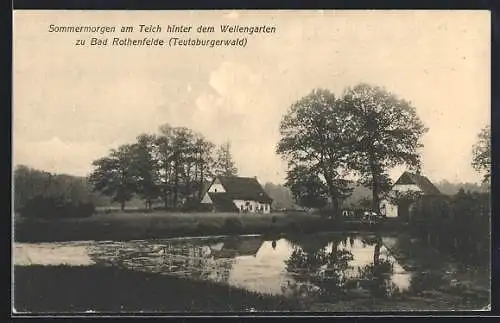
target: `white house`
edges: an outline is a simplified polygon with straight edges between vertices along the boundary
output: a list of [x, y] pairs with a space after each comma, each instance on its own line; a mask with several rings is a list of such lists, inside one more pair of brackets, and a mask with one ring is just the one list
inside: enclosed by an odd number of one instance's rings
[[[380, 207], [381, 213], [385, 215], [388, 218], [399, 218], [408, 219], [410, 211], [417, 199], [422, 196], [437, 196], [442, 194], [437, 187], [426, 177], [418, 173], [404, 172], [395, 183], [386, 198], [381, 200]], [[396, 196], [398, 201], [399, 202], [395, 202]]]
[[245, 177], [219, 176], [212, 181], [202, 199], [200, 204], [210, 207], [213, 211], [224, 212], [259, 213], [271, 213], [271, 208], [272, 200], [267, 194], [258, 182], [256, 178]]

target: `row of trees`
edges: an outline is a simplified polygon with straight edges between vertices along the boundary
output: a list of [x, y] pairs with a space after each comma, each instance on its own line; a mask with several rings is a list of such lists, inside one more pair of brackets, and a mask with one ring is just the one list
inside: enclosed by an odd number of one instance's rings
[[364, 84], [360, 84], [345, 90], [342, 96], [337, 98], [333, 93], [324, 89], [313, 90], [310, 94], [293, 104], [282, 120], [280, 127], [281, 138], [276, 150], [288, 163], [287, 183], [298, 201], [307, 206], [324, 206], [328, 199], [331, 203], [333, 211], [338, 214], [340, 202], [352, 193], [352, 182], [349, 178], [354, 179], [358, 184], [370, 187], [372, 194], [372, 210], [378, 210], [380, 198], [391, 186], [388, 171], [393, 167], [404, 164], [410, 168], [417, 169], [421, 166], [418, 150], [422, 145], [419, 140], [427, 131], [411, 103], [402, 99], [380, 87]]
[[491, 197], [489, 193], [473, 192], [466, 192], [462, 189], [456, 194], [447, 198], [428, 197], [417, 202], [415, 206], [414, 215], [410, 220], [410, 227], [414, 234], [421, 237], [423, 241], [426, 241], [434, 247], [454, 254], [458, 257], [464, 260], [484, 260], [490, 255], [489, 251], [491, 234]]
[[74, 216], [75, 217], [85, 217], [93, 214], [95, 202], [97, 197], [93, 194], [85, 178], [61, 174], [54, 174], [47, 172], [36, 170], [23, 165], [18, 165], [14, 171], [14, 204], [15, 212], [18, 212], [27, 217], [45, 217], [58, 218]]
[[491, 127], [488, 125], [482, 129], [478, 135], [477, 141], [472, 150], [473, 156], [472, 166], [475, 170], [483, 175], [483, 183], [490, 184], [491, 172], [491, 166], [492, 168], [491, 159]]
[[231, 154], [229, 141], [217, 147], [200, 134], [184, 127], [174, 127], [166, 124], [161, 126], [158, 134], [140, 134], [134, 143], [121, 145], [117, 149], [113, 149], [108, 155], [93, 162], [95, 168], [88, 179], [94, 185], [94, 189], [120, 203], [122, 209], [135, 194], [145, 201], [146, 208], [151, 209], [154, 200], [162, 199], [165, 208], [193, 207], [199, 200], [204, 187], [209, 180], [218, 175], [234, 176], [238, 173]]
[[[419, 150], [423, 146], [421, 142], [422, 137], [428, 130], [418, 116], [415, 108], [411, 103], [380, 87], [362, 83], [346, 89], [339, 98], [326, 89], [316, 89], [292, 105], [280, 123], [281, 139], [277, 146], [277, 153], [288, 162], [287, 180], [286, 185], [291, 189], [297, 202], [304, 207], [324, 207], [330, 201], [333, 212], [338, 214], [340, 203], [352, 194], [355, 185], [368, 187], [371, 191], [371, 209], [378, 212], [381, 198], [389, 191], [392, 185], [388, 172], [396, 166], [406, 166], [409, 170], [418, 171], [421, 166]], [[489, 182], [491, 162], [490, 128], [486, 126], [481, 132], [477, 143], [473, 149], [473, 167], [484, 175], [484, 181]]]
[[36, 196], [51, 197], [62, 196], [66, 201], [85, 202], [92, 202], [94, 198], [88, 185], [85, 178], [80, 178], [73, 176], [61, 174], [56, 175], [48, 172], [36, 170], [24, 165], [18, 165], [14, 171], [14, 187], [13, 191], [14, 195], [14, 204], [16, 209], [24, 207], [28, 201], [32, 199]]

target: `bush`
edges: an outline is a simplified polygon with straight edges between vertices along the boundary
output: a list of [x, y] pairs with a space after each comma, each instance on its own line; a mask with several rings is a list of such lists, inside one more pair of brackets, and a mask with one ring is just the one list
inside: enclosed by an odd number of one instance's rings
[[95, 212], [95, 206], [90, 202], [83, 202], [73, 203], [61, 197], [47, 197], [40, 195], [38, 195], [28, 200], [21, 212], [21, 216], [29, 218], [43, 218], [58, 219], [72, 217], [89, 217]]

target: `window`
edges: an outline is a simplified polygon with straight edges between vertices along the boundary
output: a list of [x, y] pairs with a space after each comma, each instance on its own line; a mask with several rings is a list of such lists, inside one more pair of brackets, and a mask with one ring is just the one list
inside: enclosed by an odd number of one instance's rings
[[249, 205], [249, 210], [252, 211], [252, 205]]

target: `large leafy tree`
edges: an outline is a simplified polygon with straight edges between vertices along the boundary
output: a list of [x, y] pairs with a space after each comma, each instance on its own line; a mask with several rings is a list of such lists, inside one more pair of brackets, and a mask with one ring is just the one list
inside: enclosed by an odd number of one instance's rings
[[483, 128], [478, 135], [477, 143], [473, 147], [473, 158], [472, 165], [474, 169], [478, 172], [483, 174], [483, 183], [489, 183], [491, 175], [491, 129], [489, 125]]
[[212, 154], [215, 147], [215, 145], [207, 140], [200, 134], [196, 134], [194, 146], [195, 160], [194, 182], [198, 193], [198, 199], [202, 198], [203, 191], [205, 187], [205, 183], [207, 179], [212, 178], [213, 174], [213, 169], [214, 159]]
[[327, 203], [328, 196], [326, 187], [319, 177], [304, 166], [297, 166], [290, 169], [287, 173], [287, 177], [285, 185], [290, 189], [295, 199], [300, 206], [311, 208], [323, 208]]
[[407, 101], [402, 99], [380, 87], [362, 83], [346, 90], [342, 98], [341, 103], [345, 110], [349, 111], [349, 117], [348, 122], [352, 124], [351, 129], [355, 128], [356, 140], [353, 144], [350, 167], [358, 173], [360, 183], [371, 186], [372, 192], [372, 207], [373, 211], [379, 211], [380, 199], [382, 194], [390, 188], [390, 183], [387, 171], [395, 166], [405, 165], [411, 169], [420, 169], [420, 158], [418, 150], [422, 145], [420, 141], [427, 129], [416, 113], [416, 109]]
[[216, 154], [214, 166], [214, 171], [216, 176], [237, 176], [238, 171], [233, 159], [231, 151], [231, 146], [230, 142], [226, 142], [218, 147]]
[[113, 201], [119, 202], [124, 211], [126, 202], [130, 200], [137, 189], [137, 171], [134, 164], [134, 149], [132, 145], [122, 145], [117, 150], [113, 149], [109, 155], [92, 162], [95, 168], [89, 178], [90, 182], [94, 185], [94, 190], [99, 191], [105, 195], [112, 197]]
[[283, 118], [280, 125], [281, 138], [277, 147], [277, 153], [289, 163], [290, 178], [294, 178], [298, 166], [301, 173], [306, 171], [310, 173], [304, 176], [310, 179], [319, 180], [330, 198], [334, 212], [338, 214], [340, 201], [349, 195], [352, 191], [345, 176], [349, 171], [349, 156], [354, 139], [353, 134], [355, 133], [349, 112], [340, 105], [333, 93], [323, 89], [317, 89], [293, 104]]
[[132, 145], [133, 163], [135, 179], [137, 186], [137, 193], [146, 203], [146, 208], [151, 209], [152, 205], [152, 201], [158, 197], [160, 192], [159, 182], [158, 153], [157, 139], [155, 135], [146, 134], [142, 134], [137, 137], [136, 143]]
[[[184, 195], [185, 197], [189, 196], [190, 188], [190, 170], [194, 162], [193, 151], [193, 145], [192, 145], [194, 138], [193, 132], [189, 129], [184, 127], [177, 127], [173, 129], [172, 144], [172, 159], [171, 157], [173, 173], [173, 203], [176, 208], [180, 206], [180, 196]], [[180, 189], [182, 185], [183, 189]]]
[[159, 134], [156, 140], [156, 146], [158, 147], [157, 156], [158, 167], [160, 183], [160, 189], [162, 196], [165, 208], [169, 207], [170, 198], [173, 192], [173, 186], [172, 180], [174, 171], [172, 163], [173, 161], [173, 135], [174, 128], [168, 124], [163, 124], [160, 128]]

